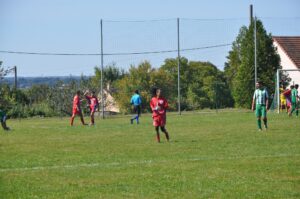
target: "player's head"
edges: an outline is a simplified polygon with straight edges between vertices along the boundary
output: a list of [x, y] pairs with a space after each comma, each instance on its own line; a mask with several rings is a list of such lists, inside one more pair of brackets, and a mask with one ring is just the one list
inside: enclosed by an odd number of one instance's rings
[[93, 96], [95, 96], [95, 91], [91, 91], [90, 95]]
[[76, 96], [77, 94], [79, 96], [81, 93], [80, 89], [79, 91], [78, 89], [76, 92]]
[[139, 94], [139, 90], [135, 90], [135, 94]]
[[257, 81], [256, 84], [256, 88], [258, 89], [262, 88], [263, 84], [262, 81]]
[[294, 89], [294, 85], [292, 85], [291, 84], [290, 89]]
[[297, 83], [295, 86], [295, 89], [298, 89], [299, 87], [299, 85]]
[[157, 88], [156, 91], [156, 96], [159, 97], [162, 95], [162, 90], [159, 88]]

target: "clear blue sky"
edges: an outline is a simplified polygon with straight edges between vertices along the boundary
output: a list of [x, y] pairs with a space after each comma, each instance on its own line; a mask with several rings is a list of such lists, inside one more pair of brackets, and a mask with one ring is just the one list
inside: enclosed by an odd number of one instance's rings
[[[0, 50], [39, 52], [70, 53], [100, 53], [99, 20], [104, 18], [104, 53], [167, 50], [176, 49], [176, 20], [137, 22], [110, 22], [106, 20], [118, 20], [123, 21], [132, 20], [172, 19], [178, 17], [192, 19], [229, 19], [227, 20], [181, 20], [181, 48], [191, 48], [230, 43], [235, 39], [239, 29], [242, 25], [248, 25], [249, 19], [249, 5], [254, 4], [254, 14], [261, 18], [268, 32], [274, 35], [300, 35], [300, 0], [223, 0], [183, 0], [157, 0], [146, 1], [142, 0], [112, 0], [108, 1], [98, 0], [0, 0]], [[32, 55], [16, 55], [0, 53], [0, 59], [5, 67], [17, 65], [20, 76], [41, 76], [93, 74], [93, 67], [100, 64], [100, 56], [82, 57], [42, 56]], [[155, 68], [160, 66], [166, 57], [176, 57], [176, 52], [158, 55], [105, 56], [104, 61], [105, 65], [114, 63], [118, 66], [126, 69], [132, 64], [136, 65], [144, 60], [149, 60]], [[181, 53], [186, 57], [193, 60], [210, 61], [222, 70], [230, 47], [217, 48]]]

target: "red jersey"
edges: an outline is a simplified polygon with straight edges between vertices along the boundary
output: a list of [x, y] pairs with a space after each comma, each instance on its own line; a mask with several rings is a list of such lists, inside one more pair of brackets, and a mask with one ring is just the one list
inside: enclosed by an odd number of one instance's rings
[[80, 110], [80, 97], [77, 95], [75, 95], [73, 99], [73, 109], [76, 109], [78, 107]]
[[[168, 107], [168, 103], [166, 99], [162, 97], [158, 98], [157, 97], [153, 97], [150, 102], [150, 106], [152, 110], [153, 114], [151, 115], [154, 117], [161, 115], [166, 115], [166, 110]], [[158, 111], [158, 107], [160, 108]]]
[[291, 90], [286, 90], [288, 91], [284, 91], [283, 93], [285, 97], [290, 97], [291, 95]]
[[97, 106], [98, 106], [99, 103], [97, 97], [87, 96], [86, 97], [88, 100], [91, 108], [93, 108]]

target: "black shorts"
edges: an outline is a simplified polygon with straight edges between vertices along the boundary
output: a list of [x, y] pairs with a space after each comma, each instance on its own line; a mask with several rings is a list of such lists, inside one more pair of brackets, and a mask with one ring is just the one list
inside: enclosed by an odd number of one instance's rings
[[141, 113], [141, 106], [139, 104], [138, 106], [134, 106], [134, 112], [138, 114], [139, 116]]

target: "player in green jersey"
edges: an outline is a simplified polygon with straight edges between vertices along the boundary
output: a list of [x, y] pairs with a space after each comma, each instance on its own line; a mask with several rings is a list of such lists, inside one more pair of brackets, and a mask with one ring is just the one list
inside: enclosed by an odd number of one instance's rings
[[263, 118], [264, 126], [267, 131], [268, 126], [267, 125], [267, 112], [269, 96], [267, 91], [265, 87], [264, 89], [262, 82], [260, 81], [256, 83], [256, 89], [253, 96], [252, 105], [252, 111], [256, 110], [255, 111], [257, 119], [257, 124], [259, 132], [260, 131], [262, 130], [261, 123], [261, 118]]
[[297, 83], [291, 91], [291, 99], [292, 105], [290, 113], [289, 111], [289, 116], [292, 116], [293, 112], [295, 111], [297, 118], [299, 113], [299, 112], [298, 108], [299, 109], [298, 103], [299, 103], [298, 89], [299, 85]]

